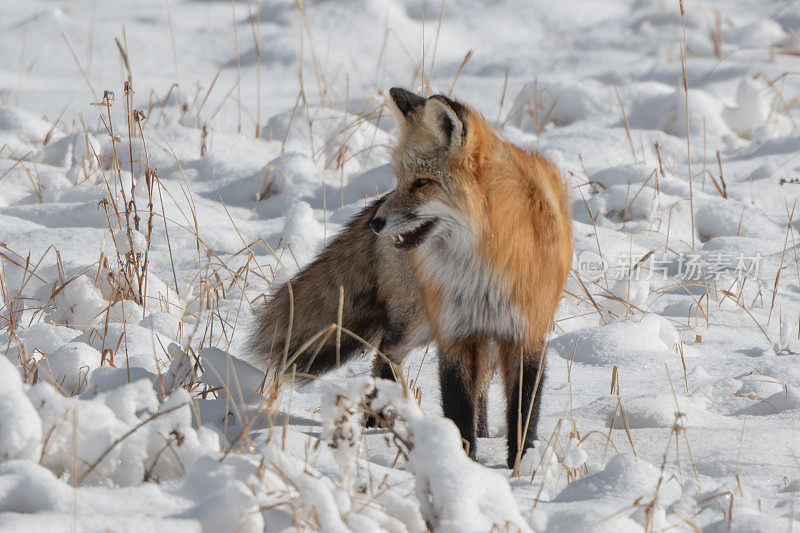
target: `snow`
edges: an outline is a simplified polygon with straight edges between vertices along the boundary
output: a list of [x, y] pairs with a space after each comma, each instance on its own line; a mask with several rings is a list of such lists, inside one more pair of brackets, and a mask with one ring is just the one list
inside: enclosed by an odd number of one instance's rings
[[36, 451], [40, 444], [42, 433], [41, 421], [36, 410], [24, 393], [24, 388], [18, 372], [12, 363], [6, 359], [0, 359], [0, 410], [3, 415], [0, 419], [0, 456], [3, 460], [18, 458], [30, 458], [35, 455]]
[[[218, 348], [212, 347], [207, 347], [200, 350], [199, 357], [204, 369], [203, 380], [210, 387], [214, 388], [219, 387], [223, 395], [229, 394], [234, 395], [235, 399], [243, 401], [252, 399], [263, 386], [265, 379], [264, 373], [246, 362], [236, 358]], [[173, 354], [173, 364], [177, 361]]]
[[406, 442], [408, 469], [415, 474], [417, 499], [421, 499], [421, 511], [426, 520], [434, 529], [442, 531], [484, 531], [498, 524], [506, 524], [524, 531], [530, 531], [514, 500], [505, 477], [469, 459], [461, 447], [461, 437], [454, 423], [448, 419], [426, 416], [412, 398], [395, 383], [380, 380], [376, 385], [377, 393], [373, 406], [375, 410], [395, 410], [398, 416], [392, 425], [392, 431], [398, 433]]
[[71, 342], [62, 345], [40, 363], [41, 376], [43, 380], [52, 384], [66, 394], [75, 395], [85, 389], [88, 382], [88, 376], [101, 365], [101, 354], [98, 350], [83, 342]]
[[674, 346], [680, 342], [679, 334], [673, 324], [662, 316], [652, 314], [618, 319], [602, 327], [588, 327], [565, 334], [554, 339], [549, 346], [552, 351], [567, 360], [596, 365], [620, 365], [637, 363], [641, 364], [647, 361], [658, 361], [664, 358], [674, 358]]
[[[612, 458], [603, 470], [581, 479], [573, 482], [557, 496], [555, 500], [566, 501], [576, 501], [597, 498], [612, 498], [626, 499], [633, 495], [645, 494], [656, 486], [659, 475], [658, 469], [649, 464], [640, 462], [632, 453], [623, 453]], [[675, 484], [669, 485], [674, 489]]]
[[[329, 0], [322, 2], [267, 1], [5, 2], [0, 6], [0, 342], [0, 530], [95, 531], [426, 531], [638, 531], [643, 530], [774, 531], [800, 528], [795, 504], [800, 396], [800, 226], [797, 209], [800, 140], [796, 67], [800, 7], [791, 2], [702, 0], [681, 2], [567, 0], [556, 3], [522, 1]], [[518, 474], [505, 469], [504, 394], [498, 377], [490, 388], [489, 437], [478, 439], [477, 464], [464, 455], [454, 424], [441, 417], [435, 348], [411, 352], [404, 371], [413, 380], [413, 394], [369, 377], [370, 354], [308, 385], [286, 379], [281, 389], [248, 361], [245, 347], [255, 305], [312, 259], [365, 203], [393, 188], [391, 113], [382, 105], [392, 85], [448, 93], [476, 107], [508, 140], [551, 157], [570, 188], [575, 238], [574, 264], [550, 339], [537, 446], [524, 454]], [[392, 430], [362, 428], [365, 404], [393, 413]], [[127, 121], [124, 83], [130, 75], [135, 120]]]

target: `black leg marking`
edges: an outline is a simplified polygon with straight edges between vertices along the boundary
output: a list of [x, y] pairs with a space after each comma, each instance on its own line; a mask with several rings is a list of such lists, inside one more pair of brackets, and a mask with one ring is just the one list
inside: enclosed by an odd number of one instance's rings
[[396, 372], [390, 363], [386, 361], [381, 358], [381, 365], [379, 375], [375, 377], [389, 380], [396, 381]]
[[461, 436], [468, 446], [469, 456], [474, 459], [476, 443], [475, 428], [475, 408], [474, 401], [461, 365], [457, 362], [449, 361], [445, 355], [440, 353], [439, 360], [439, 371], [442, 407], [444, 416], [451, 419], [460, 430]]
[[[544, 364], [543, 358], [540, 359], [540, 354], [525, 357], [521, 368], [522, 376], [517, 373], [512, 383], [506, 384], [507, 404], [507, 421], [508, 425], [507, 438], [508, 454], [507, 463], [509, 468], [514, 468], [520, 449], [519, 445], [521, 441], [521, 451], [533, 446], [533, 443], [536, 439], [536, 430], [539, 418], [540, 404], [540, 398], [544, 382], [544, 368], [542, 368], [540, 377], [538, 376], [540, 363]], [[524, 439], [520, 439], [520, 429], [524, 432], [527, 421], [527, 430]], [[522, 403], [520, 406], [520, 376], [522, 384]], [[528, 410], [532, 410], [529, 420], [528, 416]]]

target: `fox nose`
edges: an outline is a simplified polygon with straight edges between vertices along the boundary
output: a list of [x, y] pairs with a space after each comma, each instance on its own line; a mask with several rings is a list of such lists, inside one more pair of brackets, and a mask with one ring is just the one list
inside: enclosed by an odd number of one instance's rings
[[370, 225], [371, 230], [377, 234], [380, 234], [381, 230], [385, 227], [386, 223], [386, 219], [376, 217], [371, 220]]

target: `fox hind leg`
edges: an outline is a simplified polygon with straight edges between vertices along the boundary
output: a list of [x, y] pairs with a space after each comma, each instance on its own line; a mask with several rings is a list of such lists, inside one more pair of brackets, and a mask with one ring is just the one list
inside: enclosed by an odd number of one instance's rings
[[507, 407], [507, 444], [508, 450], [507, 465], [511, 470], [516, 466], [527, 448], [532, 447], [535, 440], [540, 408], [540, 398], [544, 380], [544, 356], [543, 343], [532, 349], [516, 343], [504, 343], [500, 350], [500, 363], [502, 368]]
[[[410, 347], [406, 341], [406, 336], [407, 328], [401, 324], [390, 324], [384, 333], [379, 348], [380, 354], [376, 354], [373, 361], [372, 370], [372, 377], [390, 380], [394, 381], [398, 381], [398, 375], [401, 371], [403, 363]], [[369, 415], [365, 422], [365, 427], [375, 427], [379, 425], [375, 416]]]
[[409, 329], [404, 323], [396, 322], [390, 322], [383, 333], [379, 347], [380, 354], [376, 354], [373, 361], [372, 372], [372, 377], [397, 381], [398, 373], [401, 372], [402, 366], [408, 353], [412, 347], [409, 342], [410, 340], [408, 337]]
[[[393, 364], [380, 355], [376, 354], [373, 361], [372, 370], [371, 374], [373, 378], [378, 378], [397, 381], [397, 373], [399, 369], [399, 365], [396, 363]], [[381, 348], [381, 353], [385, 354], [384, 350]]]
[[477, 418], [476, 424], [477, 430], [477, 437], [484, 438], [489, 436], [488, 423], [488, 391], [484, 392], [481, 392], [478, 402], [478, 410], [476, 414]]
[[490, 386], [494, 373], [496, 365], [496, 355], [493, 353], [486, 352], [486, 356], [480, 359], [480, 394], [478, 402], [478, 410], [476, 416], [477, 437], [482, 438], [489, 437], [488, 418], [488, 395]]

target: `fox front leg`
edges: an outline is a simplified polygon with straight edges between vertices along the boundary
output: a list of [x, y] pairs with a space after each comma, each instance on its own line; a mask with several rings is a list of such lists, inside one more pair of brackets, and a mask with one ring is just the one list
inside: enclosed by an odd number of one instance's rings
[[458, 342], [438, 342], [439, 372], [442, 408], [444, 416], [452, 420], [459, 429], [464, 446], [471, 458], [475, 460], [476, 448], [476, 429], [480, 431], [480, 414], [483, 394], [484, 369], [487, 363], [487, 343], [484, 338], [462, 340]]
[[544, 381], [544, 357], [543, 344], [531, 349], [516, 343], [508, 343], [500, 346], [500, 363], [502, 367], [507, 407], [507, 465], [511, 470], [517, 465], [526, 449], [534, 446], [540, 409], [540, 399]]

